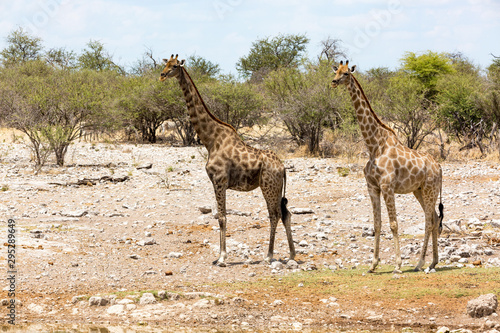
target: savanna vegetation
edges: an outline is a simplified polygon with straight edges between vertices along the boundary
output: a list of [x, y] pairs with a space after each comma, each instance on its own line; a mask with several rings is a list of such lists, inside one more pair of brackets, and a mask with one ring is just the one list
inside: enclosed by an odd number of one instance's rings
[[[154, 143], [166, 139], [163, 128], [167, 121], [172, 134], [170, 138], [183, 145], [197, 145], [196, 134], [190, 124], [181, 90], [175, 80], [157, 81], [163, 63], [147, 48], [143, 56], [129, 70], [117, 64], [101, 42], [91, 39], [80, 54], [64, 48], [45, 49], [42, 39], [31, 35], [21, 27], [6, 35], [7, 47], [0, 51], [0, 125], [15, 128], [24, 133], [32, 150], [34, 163], [40, 168], [53, 155], [58, 165], [64, 165], [65, 154], [72, 142], [89, 133], [105, 133], [117, 140], [133, 140], [137, 142]], [[306, 35], [282, 35], [255, 40], [248, 54], [241, 57], [236, 65], [239, 77], [222, 73], [218, 64], [196, 55], [187, 56], [186, 65], [211, 111], [218, 117], [238, 129], [253, 127], [266, 128], [266, 134], [275, 126], [280, 126], [290, 141], [290, 149], [304, 147], [308, 154], [326, 156], [344, 154], [361, 140], [349, 95], [341, 89], [329, 89], [329, 83], [333, 76], [332, 65], [345, 58], [346, 50], [342, 49], [340, 40], [328, 37], [322, 43], [321, 53], [310, 59], [306, 54], [309, 41]], [[393, 127], [407, 146], [418, 150], [424, 146], [442, 160], [448, 159], [451, 144], [463, 150], [476, 148], [482, 156], [500, 153], [500, 58], [492, 55], [492, 63], [486, 68], [481, 68], [461, 53], [406, 52], [394, 68], [372, 68], [356, 74], [375, 110], [386, 123]], [[273, 136], [264, 136], [271, 141]]]

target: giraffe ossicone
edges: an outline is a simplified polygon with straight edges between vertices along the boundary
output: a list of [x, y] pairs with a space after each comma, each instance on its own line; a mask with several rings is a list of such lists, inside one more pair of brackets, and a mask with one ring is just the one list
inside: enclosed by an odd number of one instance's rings
[[233, 127], [219, 119], [209, 111], [190, 76], [184, 66], [184, 60], [179, 61], [177, 56], [171, 55], [170, 59], [164, 59], [166, 64], [160, 76], [160, 81], [175, 77], [178, 81], [183, 92], [191, 122], [201, 141], [208, 151], [208, 159], [206, 165], [206, 171], [213, 185], [218, 209], [218, 220], [220, 228], [220, 254], [218, 259], [213, 263], [225, 267], [227, 258], [226, 245], [226, 191], [230, 189], [240, 191], [250, 191], [260, 187], [267, 205], [270, 221], [270, 236], [268, 253], [265, 260], [270, 263], [273, 257], [276, 227], [280, 218], [284, 224], [290, 252], [290, 259], [294, 259], [295, 251], [291, 229], [291, 214], [286, 207], [287, 201], [285, 197], [286, 183], [286, 171], [283, 164], [275, 153], [269, 150], [261, 150], [250, 146], [243, 142]]
[[[387, 209], [395, 246], [396, 266], [393, 272], [400, 273], [402, 262], [401, 258], [395, 200], [395, 194], [413, 193], [419, 202], [425, 214], [425, 233], [420, 258], [414, 270], [421, 270], [425, 262], [425, 257], [430, 235], [432, 235], [433, 259], [429, 269], [434, 268], [438, 262], [438, 237], [442, 231], [443, 207], [441, 200], [442, 192], [442, 171], [440, 166], [431, 155], [411, 149], [401, 144], [395, 132], [380, 120], [373, 110], [360, 84], [352, 74], [355, 70], [355, 66], [348, 68], [349, 61], [345, 64], [341, 61], [339, 67], [334, 67], [335, 77], [331, 83], [332, 88], [342, 85], [346, 85], [350, 94], [364, 141], [369, 152], [369, 159], [364, 169], [364, 173], [373, 209], [375, 238], [373, 260], [369, 272], [373, 272], [379, 263], [381, 223], [381, 195], [383, 196]], [[436, 212], [435, 207], [438, 197], [440, 198], [439, 209], [439, 216]]]

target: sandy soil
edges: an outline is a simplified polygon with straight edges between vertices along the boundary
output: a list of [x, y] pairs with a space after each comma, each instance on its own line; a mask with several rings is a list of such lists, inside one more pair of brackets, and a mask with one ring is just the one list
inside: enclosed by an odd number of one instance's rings
[[[200, 208], [212, 209], [215, 202], [211, 184], [204, 170], [206, 152], [201, 148], [177, 148], [158, 145], [100, 144], [76, 143], [68, 153], [65, 167], [48, 166], [35, 176], [28, 152], [23, 144], [1, 143], [0, 148], [0, 215], [2, 222], [13, 217], [17, 227], [17, 270], [16, 299], [22, 303], [17, 309], [16, 318], [18, 324], [46, 323], [39, 330], [55, 330], [56, 325], [91, 325], [105, 327], [133, 325], [138, 332], [145, 323], [144, 331], [173, 331], [280, 331], [386, 330], [401, 331], [404, 327], [425, 331], [444, 326], [456, 329], [485, 330], [485, 319], [471, 319], [465, 312], [466, 299], [450, 300], [448, 304], [437, 304], [425, 298], [399, 302], [356, 295], [351, 298], [323, 297], [267, 289], [239, 292], [219, 283], [254, 281], [272, 276], [278, 279], [301, 270], [314, 269], [350, 269], [370, 263], [373, 240], [369, 235], [372, 226], [370, 202], [362, 172], [363, 160], [349, 164], [336, 159], [302, 158], [287, 158], [287, 194], [290, 209], [306, 208], [312, 213], [292, 215], [293, 236], [296, 243], [298, 267], [287, 268], [288, 247], [283, 226], [278, 227], [274, 258], [285, 264], [270, 267], [262, 261], [267, 251], [269, 232], [267, 212], [260, 190], [247, 193], [228, 191], [228, 267], [212, 266], [219, 252], [219, 230], [213, 213], [201, 213]], [[445, 163], [443, 197], [447, 222], [469, 227], [466, 237], [455, 240], [480, 249], [462, 267], [480, 259], [484, 264], [500, 256], [500, 248], [487, 245], [487, 239], [499, 236], [500, 208], [500, 167], [498, 163], [472, 162], [465, 163]], [[396, 197], [401, 232], [403, 236], [402, 247], [420, 243], [423, 232], [423, 213], [412, 195]], [[386, 264], [394, 265], [393, 244], [384, 205], [381, 260]], [[140, 304], [137, 293], [152, 290], [181, 294], [179, 300], [167, 293], [166, 300], [156, 299], [154, 304]], [[110, 303], [100, 306], [89, 306], [89, 296], [103, 296]], [[416, 264], [419, 251], [408, 254], [404, 261], [405, 269]], [[7, 247], [0, 254], [2, 271], [7, 270]], [[341, 178], [337, 168], [349, 168], [349, 175]], [[7, 224], [2, 223], [0, 235], [7, 240]], [[102, 179], [93, 185], [88, 180], [74, 185], [85, 178]], [[440, 250], [450, 245], [450, 240], [440, 243]], [[7, 299], [8, 288], [4, 288], [0, 298]], [[441, 262], [438, 268], [460, 263]], [[494, 325], [500, 323], [496, 316], [489, 316]], [[6, 317], [7, 307], [1, 306], [2, 318]]]

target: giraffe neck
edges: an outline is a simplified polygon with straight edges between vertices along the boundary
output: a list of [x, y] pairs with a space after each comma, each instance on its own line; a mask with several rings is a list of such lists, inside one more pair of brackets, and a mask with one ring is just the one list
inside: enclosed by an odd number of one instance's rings
[[223, 122], [216, 117], [209, 111], [191, 78], [185, 69], [182, 67], [181, 73], [178, 77], [179, 82], [185, 98], [191, 122], [202, 143], [203, 143], [208, 150], [212, 147], [214, 142], [218, 135], [221, 131], [217, 129], [221, 129], [227, 132], [233, 132], [237, 136], [236, 132], [232, 126]]
[[374, 112], [362, 88], [356, 79], [351, 73], [351, 80], [348, 88], [352, 99], [360, 129], [371, 157], [379, 156], [380, 152], [380, 147], [383, 147], [390, 137], [391, 137], [397, 141], [397, 138], [393, 130], [382, 122]]

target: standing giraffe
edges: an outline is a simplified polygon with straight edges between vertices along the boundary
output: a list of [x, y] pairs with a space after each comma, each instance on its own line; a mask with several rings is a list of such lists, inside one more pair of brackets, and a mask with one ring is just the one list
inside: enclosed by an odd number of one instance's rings
[[[395, 245], [396, 261], [395, 273], [401, 273], [401, 258], [395, 202], [395, 193], [402, 194], [413, 193], [423, 208], [425, 215], [425, 234], [420, 259], [414, 271], [419, 271], [424, 264], [426, 252], [430, 234], [432, 234], [433, 252], [433, 260], [428, 269], [433, 269], [438, 262], [438, 250], [437, 239], [442, 230], [443, 206], [441, 202], [442, 180], [442, 171], [440, 165], [429, 155], [409, 148], [400, 143], [394, 131], [380, 120], [372, 109], [368, 100], [356, 78], [352, 75], [356, 66], [348, 67], [348, 60], [344, 66], [342, 60], [339, 67], [334, 67], [336, 74], [331, 84], [333, 89], [342, 84], [347, 86], [351, 96], [356, 113], [358, 122], [369, 153], [369, 159], [364, 169], [368, 190], [372, 203], [374, 219], [375, 242], [373, 260], [369, 272], [374, 272], [380, 260], [379, 255], [379, 250], [381, 226], [381, 193], [385, 201]], [[440, 196], [439, 217], [435, 210], [435, 206], [438, 196]]]
[[226, 190], [249, 191], [253, 190], [260, 186], [268, 209], [270, 221], [270, 237], [268, 253], [265, 259], [268, 263], [272, 261], [276, 228], [280, 218], [285, 226], [290, 252], [290, 259], [294, 259], [295, 253], [291, 230], [291, 216], [286, 206], [288, 201], [285, 197], [286, 181], [286, 172], [283, 164], [274, 152], [267, 150], [260, 150], [247, 145], [241, 139], [233, 127], [217, 118], [209, 111], [190, 76], [184, 67], [185, 60], [178, 61], [178, 55], [172, 56], [168, 60], [164, 59], [166, 66], [161, 74], [160, 81], [173, 77], [177, 79], [184, 94], [191, 122], [201, 141], [208, 151], [208, 160], [206, 164], [206, 171], [213, 185], [218, 209], [218, 220], [220, 228], [220, 254], [218, 260], [213, 263], [219, 266], [226, 266]]

